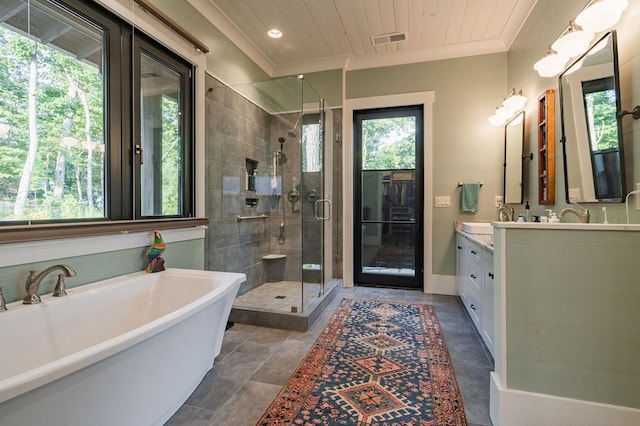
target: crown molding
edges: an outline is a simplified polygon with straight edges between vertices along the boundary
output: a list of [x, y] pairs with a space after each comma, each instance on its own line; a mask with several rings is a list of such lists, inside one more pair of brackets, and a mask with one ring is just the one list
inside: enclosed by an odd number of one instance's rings
[[405, 52], [386, 55], [356, 57], [349, 60], [346, 68], [348, 71], [399, 65], [448, 59], [504, 52], [507, 52], [507, 47], [503, 41], [499, 39], [492, 40], [443, 46], [435, 48], [425, 49], [419, 51]]
[[352, 57], [348, 55], [343, 55], [335, 57], [316, 60], [299, 62], [275, 66], [272, 77], [278, 77], [303, 74], [307, 73], [346, 68], [347, 61]]

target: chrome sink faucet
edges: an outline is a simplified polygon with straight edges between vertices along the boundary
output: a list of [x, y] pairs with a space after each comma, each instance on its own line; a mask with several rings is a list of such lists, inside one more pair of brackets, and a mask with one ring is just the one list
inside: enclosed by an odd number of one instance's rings
[[[498, 217], [498, 221], [506, 221], [510, 222], [513, 221], [514, 217], [514, 209], [504, 204], [500, 204], [500, 205], [497, 211]], [[503, 214], [506, 218], [506, 220], [503, 220]]]
[[561, 218], [565, 215], [569, 213], [573, 214], [577, 217], [580, 222], [585, 223], [589, 223], [590, 219], [590, 215], [589, 210], [581, 207], [581, 211], [579, 212], [576, 210], [572, 208], [565, 208], [560, 211], [559, 216]]
[[72, 267], [62, 264], [54, 265], [47, 268], [35, 276], [35, 271], [30, 271], [30, 273], [26, 280], [25, 287], [27, 295], [23, 300], [23, 304], [35, 304], [40, 303], [41, 299], [37, 294], [41, 282], [45, 276], [56, 270], [62, 271], [63, 273], [58, 275], [58, 280], [52, 296], [62, 296], [66, 294], [66, 291], [64, 283], [64, 277], [71, 277], [76, 276], [76, 272]]

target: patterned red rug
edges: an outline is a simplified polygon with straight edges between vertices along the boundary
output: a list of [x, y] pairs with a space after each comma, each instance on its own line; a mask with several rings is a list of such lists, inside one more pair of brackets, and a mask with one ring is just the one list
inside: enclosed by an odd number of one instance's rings
[[344, 425], [463, 426], [468, 425], [449, 354], [432, 305], [363, 300], [344, 299], [312, 347], [256, 425]]

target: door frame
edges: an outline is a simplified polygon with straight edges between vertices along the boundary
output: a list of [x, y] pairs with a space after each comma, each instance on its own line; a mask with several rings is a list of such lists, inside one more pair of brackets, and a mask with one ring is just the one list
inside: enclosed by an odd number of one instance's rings
[[354, 202], [353, 198], [354, 190], [353, 150], [354, 142], [354, 110], [394, 107], [409, 105], [423, 105], [423, 192], [424, 207], [423, 222], [423, 262], [424, 268], [423, 289], [424, 293], [434, 293], [433, 284], [433, 262], [432, 258], [433, 234], [432, 216], [433, 204], [433, 104], [435, 100], [435, 92], [429, 91], [392, 95], [345, 99], [343, 113], [344, 142], [342, 147], [343, 163], [343, 243], [344, 253], [343, 282], [345, 287], [354, 287], [354, 264], [352, 260], [354, 256], [354, 240], [353, 236], [354, 222]]
[[[354, 280], [359, 284], [384, 287], [396, 287], [408, 289], [424, 289], [424, 233], [420, 233], [423, 226], [422, 218], [424, 209], [423, 197], [424, 193], [422, 186], [424, 185], [423, 172], [423, 139], [424, 125], [422, 121], [424, 117], [423, 104], [381, 108], [371, 108], [354, 111], [354, 161], [353, 165], [354, 175], [354, 255], [353, 259], [354, 269]], [[364, 232], [363, 228], [364, 224], [361, 211], [363, 200], [363, 186], [362, 153], [363, 143], [361, 139], [362, 121], [399, 117], [416, 117], [414, 129], [415, 143], [414, 150], [415, 166], [413, 170], [415, 186], [414, 191], [415, 222], [414, 224], [416, 231], [411, 245], [414, 251], [414, 276], [409, 276], [366, 272], [362, 271]], [[405, 171], [409, 169], [394, 169]]]

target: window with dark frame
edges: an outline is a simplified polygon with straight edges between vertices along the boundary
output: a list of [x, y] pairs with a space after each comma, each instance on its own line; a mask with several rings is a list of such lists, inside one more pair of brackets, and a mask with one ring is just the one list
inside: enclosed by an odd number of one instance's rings
[[0, 225], [12, 225], [63, 222], [94, 222], [120, 220], [186, 218], [194, 216], [193, 177], [193, 65], [97, 4], [75, 0], [6, 0], [0, 6], [0, 105]]

